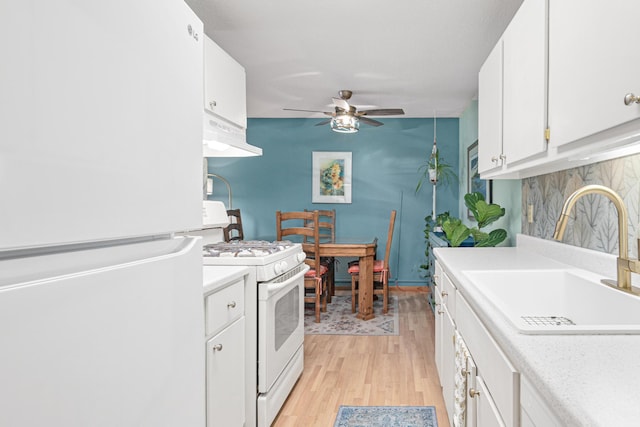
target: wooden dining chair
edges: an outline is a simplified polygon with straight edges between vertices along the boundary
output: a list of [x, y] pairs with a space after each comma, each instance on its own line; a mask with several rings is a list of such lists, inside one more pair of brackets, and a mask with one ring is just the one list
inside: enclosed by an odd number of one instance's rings
[[[373, 295], [383, 295], [383, 312], [385, 315], [388, 311], [388, 283], [390, 274], [389, 265], [389, 260], [395, 222], [397, 211], [392, 209], [390, 217], [387, 239], [385, 251], [385, 255], [383, 260], [375, 260], [373, 268], [373, 280], [374, 284]], [[352, 312], [355, 313], [356, 309], [356, 301], [358, 290], [359, 274], [360, 270], [357, 262], [349, 264], [348, 272], [351, 276], [352, 286]]]
[[235, 241], [235, 240], [239, 241], [244, 240], [243, 229], [241, 217], [240, 209], [231, 209], [226, 211], [228, 216], [231, 224], [223, 229], [224, 238], [225, 242]]
[[[319, 237], [321, 244], [326, 242], [335, 243], [335, 233], [336, 215], [335, 208], [331, 210], [318, 210], [319, 220], [318, 224], [319, 232]], [[331, 304], [331, 299], [335, 292], [335, 267], [336, 261], [335, 257], [321, 257], [321, 263], [326, 266], [328, 270], [327, 275], [327, 302]], [[309, 212], [306, 208], [304, 212]]]
[[277, 240], [281, 240], [285, 239], [294, 241], [299, 240], [306, 255], [305, 263], [311, 268], [306, 272], [304, 279], [304, 286], [305, 290], [304, 303], [313, 303], [315, 307], [315, 322], [320, 324], [320, 311], [326, 311], [327, 297], [327, 289], [326, 285], [328, 268], [321, 263], [320, 255], [319, 218], [318, 211], [308, 212], [286, 212], [276, 211], [276, 235]]

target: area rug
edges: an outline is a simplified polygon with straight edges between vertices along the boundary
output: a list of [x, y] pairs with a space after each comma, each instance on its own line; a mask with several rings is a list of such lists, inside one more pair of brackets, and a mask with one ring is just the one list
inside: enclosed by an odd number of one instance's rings
[[333, 427], [437, 427], [437, 421], [435, 407], [431, 406], [341, 406]]
[[332, 298], [332, 302], [327, 305], [327, 311], [321, 314], [321, 323], [315, 323], [315, 313], [313, 305], [305, 305], [305, 317], [304, 322], [305, 334], [326, 335], [399, 335], [398, 316], [398, 301], [397, 296], [389, 296], [388, 312], [385, 316], [382, 312], [382, 297], [375, 300], [373, 305], [375, 318], [365, 321], [358, 319], [355, 314], [351, 312], [351, 293], [347, 295], [336, 294]]

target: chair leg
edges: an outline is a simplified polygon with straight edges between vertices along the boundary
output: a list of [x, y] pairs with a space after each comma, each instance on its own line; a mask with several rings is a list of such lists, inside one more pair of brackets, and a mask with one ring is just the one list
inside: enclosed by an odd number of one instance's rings
[[320, 294], [318, 291], [318, 286], [316, 286], [315, 299], [315, 321], [316, 323], [320, 323], [320, 308], [321, 310], [320, 301]]
[[327, 310], [327, 305], [328, 299], [330, 303], [330, 298], [328, 293], [327, 284], [325, 279], [323, 279], [321, 283], [321, 288], [322, 308], [322, 312], [326, 312]]
[[385, 282], [383, 282], [383, 314], [387, 314], [388, 310], [388, 284]]
[[351, 288], [352, 300], [352, 313], [356, 313], [356, 288], [357, 282], [356, 275], [352, 275], [352, 284]]

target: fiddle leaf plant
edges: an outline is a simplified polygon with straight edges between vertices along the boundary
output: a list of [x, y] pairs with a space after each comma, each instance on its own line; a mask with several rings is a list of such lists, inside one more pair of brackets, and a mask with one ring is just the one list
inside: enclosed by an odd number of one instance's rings
[[493, 247], [504, 241], [507, 237], [507, 232], [503, 229], [495, 229], [488, 233], [479, 230], [494, 222], [505, 215], [505, 209], [496, 204], [487, 203], [481, 193], [475, 192], [464, 195], [465, 204], [472, 214], [477, 223], [477, 227], [470, 228], [463, 224], [461, 220], [456, 218], [449, 218], [442, 226], [445, 235], [451, 246], [456, 247], [460, 245], [469, 236], [473, 237], [475, 247]]
[[460, 219], [450, 217], [443, 223], [442, 227], [446, 237], [449, 242], [451, 246], [456, 247], [460, 246], [463, 241], [469, 237], [470, 233], [470, 229], [465, 225], [464, 225]]

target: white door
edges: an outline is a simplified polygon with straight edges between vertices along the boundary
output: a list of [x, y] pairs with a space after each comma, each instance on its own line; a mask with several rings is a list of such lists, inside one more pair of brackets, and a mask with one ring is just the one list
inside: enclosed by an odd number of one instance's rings
[[203, 349], [204, 313], [202, 298], [201, 246], [192, 238], [180, 238], [142, 244], [0, 261], [0, 378], [1, 426], [128, 427], [200, 427], [204, 425], [204, 385], [205, 361]]
[[485, 61], [479, 72], [478, 127], [478, 170], [481, 174], [488, 171], [502, 166], [503, 124], [503, 42], [501, 38]]
[[3, 54], [3, 64], [0, 70], [0, 195], [0, 249], [53, 245], [156, 234], [201, 227], [202, 151], [202, 92], [203, 38], [202, 23], [182, 0], [44, 1], [0, 2], [0, 50]]
[[[623, 101], [626, 94], [631, 92], [640, 97], [640, 77], [638, 71], [640, 60], [637, 54], [638, 26], [626, 24], [631, 20], [635, 20], [640, 14], [640, 2], [625, 0], [563, 0], [553, 2], [549, 20], [550, 41], [549, 76], [549, 118], [551, 129], [551, 145], [560, 146], [640, 118], [640, 104], [625, 105]], [[620, 135], [630, 131], [636, 135], [638, 127], [636, 123], [634, 127], [620, 130]]]
[[504, 96], [503, 111], [503, 150], [505, 157], [504, 161], [509, 165], [546, 151], [545, 131], [547, 124], [547, 30], [546, 26], [547, 0], [534, 0], [524, 2], [505, 31], [503, 38], [504, 47], [503, 92]]
[[207, 388], [207, 427], [243, 427], [245, 423], [245, 383], [244, 370], [245, 354], [244, 337], [245, 320], [243, 316], [211, 339], [206, 343], [207, 372], [206, 376]]

